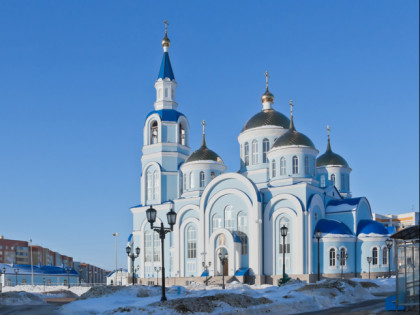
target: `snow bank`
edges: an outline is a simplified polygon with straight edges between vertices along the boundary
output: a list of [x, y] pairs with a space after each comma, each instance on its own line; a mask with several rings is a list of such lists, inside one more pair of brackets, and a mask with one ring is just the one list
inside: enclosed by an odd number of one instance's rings
[[40, 297], [38, 295], [26, 292], [4, 292], [0, 294], [0, 305], [20, 305], [27, 304], [34, 305], [45, 304], [46, 302]]
[[69, 291], [73, 293], [78, 296], [79, 296], [91, 289], [89, 288], [91, 287], [83, 286], [71, 286], [69, 290], [67, 286], [53, 286], [33, 285], [35, 286], [29, 285], [19, 285], [15, 286], [7, 286], [3, 287], [3, 292], [11, 292], [22, 291], [26, 292], [33, 293], [43, 294], [47, 292], [58, 292]]

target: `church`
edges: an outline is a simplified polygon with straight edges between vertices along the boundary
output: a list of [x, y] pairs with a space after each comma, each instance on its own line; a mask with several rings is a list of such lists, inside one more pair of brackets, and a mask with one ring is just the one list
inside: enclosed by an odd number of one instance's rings
[[[299, 124], [294, 122], [292, 101], [290, 101], [290, 118], [275, 109], [274, 98], [268, 87], [268, 73], [266, 72], [266, 89], [261, 98], [261, 106], [244, 125], [238, 136], [241, 166], [237, 172], [229, 172], [220, 155], [207, 146], [204, 121], [201, 147], [195, 150], [189, 147], [189, 134], [190, 124], [186, 116], [178, 110], [176, 99], [177, 84], [169, 55], [170, 42], [166, 24], [163, 42], [163, 58], [155, 85], [156, 101], [145, 119], [143, 133], [141, 189], [141, 204], [130, 209], [133, 216], [133, 229], [129, 238], [129, 246], [141, 248], [140, 254], [134, 263], [137, 278], [145, 281], [156, 278], [162, 264], [161, 240], [158, 233], [152, 230], [145, 213], [152, 206], [157, 212], [155, 225], [168, 225], [166, 214], [170, 211], [176, 211], [176, 222], [164, 242], [164, 261], [166, 277], [185, 280], [199, 277], [223, 275], [257, 283], [275, 283], [283, 274], [283, 268], [289, 277], [315, 281], [319, 272], [322, 277], [339, 277], [341, 273], [348, 277], [387, 274], [391, 264], [390, 249], [385, 245], [390, 232], [380, 223], [372, 220], [372, 211], [366, 197], [353, 197], [351, 193], [351, 168], [347, 160], [333, 151], [329, 131], [325, 151], [321, 154], [309, 137], [299, 131]], [[226, 262], [221, 264], [220, 255], [226, 255]], [[130, 271], [132, 262], [128, 259]]]

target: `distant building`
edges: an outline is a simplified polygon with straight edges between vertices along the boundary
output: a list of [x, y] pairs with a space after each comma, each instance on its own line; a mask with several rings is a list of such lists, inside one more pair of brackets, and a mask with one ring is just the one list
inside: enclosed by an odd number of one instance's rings
[[77, 285], [79, 276], [77, 272], [71, 268], [67, 274], [66, 268], [54, 266], [33, 266], [33, 270], [29, 264], [0, 264], [0, 268], [2, 272], [4, 267], [5, 273], [0, 276], [0, 280], [1, 286], [10, 286], [32, 284], [32, 274], [34, 285], [59, 286], [60, 285]]
[[126, 285], [129, 283], [129, 279], [128, 281], [129, 274], [127, 270], [125, 269], [121, 269], [116, 272], [115, 271], [115, 270], [109, 273], [106, 277], [106, 284], [109, 285]]
[[79, 273], [80, 279], [79, 277], [79, 282], [82, 284], [105, 284], [106, 282], [106, 275], [110, 272], [96, 266], [81, 262], [74, 261], [74, 269]]
[[382, 215], [384, 214], [373, 213], [373, 219], [376, 221], [381, 223], [386, 226], [391, 233], [397, 232], [405, 228], [419, 224], [419, 212], [407, 212], [409, 213], [397, 214], [390, 214]]
[[7, 263], [28, 264], [29, 262], [28, 246], [28, 242], [24, 241], [4, 239], [3, 236], [0, 236], [0, 263]]

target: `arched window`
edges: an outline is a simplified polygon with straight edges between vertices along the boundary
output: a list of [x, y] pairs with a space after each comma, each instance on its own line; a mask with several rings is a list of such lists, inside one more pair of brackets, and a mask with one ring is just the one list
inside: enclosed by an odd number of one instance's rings
[[210, 175], [211, 175], [211, 180], [215, 178], [215, 173], [213, 170]]
[[272, 177], [275, 177], [276, 175], [276, 162], [274, 158], [272, 161]]
[[172, 89], [171, 91], [172, 93], [171, 94], [172, 100], [175, 100], [175, 89]]
[[285, 175], [286, 173], [286, 160], [283, 156], [280, 160], [280, 175]]
[[153, 199], [156, 200], [159, 198], [159, 184], [158, 175], [159, 175], [157, 171], [155, 170], [153, 173], [153, 183], [154, 181], [153, 188]]
[[145, 258], [145, 262], [151, 262], [152, 260], [152, 232], [151, 230], [147, 230], [144, 234], [144, 246], [145, 254], [144, 252]]
[[147, 171], [146, 176], [146, 187], [147, 195], [146, 200], [149, 201], [153, 199], [153, 174], [151, 171]]
[[184, 124], [179, 124], [179, 143], [182, 145], [186, 145], [185, 133], [185, 129], [183, 125]]
[[298, 174], [299, 172], [298, 158], [297, 156], [293, 156], [293, 160], [292, 158], [293, 163], [292, 168], [293, 166], [292, 170], [293, 174]]
[[245, 163], [245, 166], [248, 166], [249, 164], [249, 145], [247, 141], [244, 146]]
[[335, 176], [333, 173], [331, 176], [331, 184], [335, 186]]
[[255, 140], [253, 140], [252, 145], [252, 163], [253, 165], [258, 164], [258, 142]]
[[321, 183], [321, 187], [325, 187], [326, 185], [326, 180], [325, 175], [321, 175], [321, 179], [320, 177], [321, 181], [320, 185]]
[[217, 229], [222, 227], [222, 220], [220, 215], [219, 214], [215, 214], [214, 216], [213, 214], [212, 221], [212, 233]]
[[153, 258], [154, 262], [159, 262], [160, 260], [160, 238], [158, 233], [153, 233]]
[[316, 161], [314, 157], [313, 160], [313, 176], [315, 176]]
[[375, 246], [372, 250], [372, 265], [378, 265], [378, 248], [376, 247]]
[[242, 167], [244, 163], [243, 156], [243, 144], [240, 144], [240, 167]]
[[234, 210], [233, 206], [229, 205], [225, 207], [224, 214], [224, 222], [225, 228], [231, 231], [235, 230], [234, 229], [234, 218], [233, 214]]
[[290, 238], [291, 232], [292, 232], [290, 227], [289, 220], [286, 218], [282, 218], [279, 222], [279, 233], [278, 231], [279, 237], [279, 253], [282, 254], [283, 252], [283, 238], [280, 231], [281, 227], [286, 226], [288, 229], [288, 231], [284, 241], [284, 252], [287, 254], [291, 253], [290, 252]]
[[197, 249], [197, 235], [195, 226], [189, 226], [187, 230], [187, 258], [195, 258], [197, 257], [196, 253]]
[[164, 90], [165, 94], [165, 98], [169, 97], [168, 96], [168, 88], [165, 88]]
[[269, 141], [268, 139], [264, 139], [263, 142], [263, 163], [267, 163], [268, 161], [267, 157], [267, 153], [269, 150]]
[[205, 185], [205, 176], [203, 171], [201, 171], [200, 174], [200, 188], [203, 188]]
[[340, 266], [345, 266], [346, 264], [346, 260], [345, 255], [346, 257], [346, 250], [345, 248], [341, 248], [340, 251]]
[[350, 191], [349, 177], [351, 176], [347, 175], [346, 180], [347, 178], [347, 186], [346, 184], [347, 188], [347, 191], [351, 192]]
[[237, 222], [238, 230], [238, 234], [241, 240], [241, 254], [244, 255], [248, 254], [248, 243], [247, 234], [248, 226], [247, 228], [248, 223], [247, 216], [242, 210], [238, 215], [238, 224]]
[[304, 161], [305, 167], [305, 175], [309, 175], [310, 173], [309, 157], [307, 156], [305, 156], [305, 163]]
[[383, 247], [382, 251], [383, 257], [383, 265], [387, 265], [388, 263], [388, 251], [386, 247]]
[[189, 184], [190, 189], [194, 188], [195, 184], [194, 183], [194, 179], [193, 172], [190, 172], [190, 186]]
[[333, 267], [336, 266], [336, 253], [334, 248], [333, 248], [329, 250], [329, 266]]
[[343, 174], [341, 174], [341, 191], [345, 191], [345, 175]]
[[183, 175], [183, 191], [186, 191], [187, 187], [187, 180], [185, 172]]
[[150, 137], [151, 135], [150, 143], [153, 144], [158, 143], [158, 125], [157, 121], [153, 121], [151, 124]]

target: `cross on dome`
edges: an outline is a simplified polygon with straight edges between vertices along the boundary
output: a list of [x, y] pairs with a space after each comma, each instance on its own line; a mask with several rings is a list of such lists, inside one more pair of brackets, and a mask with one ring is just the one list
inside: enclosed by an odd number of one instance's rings
[[267, 69], [264, 73], [264, 74], [266, 78], [266, 88], [268, 91], [268, 80], [270, 77], [268, 72]]
[[201, 123], [203, 127], [203, 136], [205, 133], [205, 127], [208, 125], [204, 122], [206, 121], [204, 119]]
[[293, 107], [296, 105], [293, 104], [293, 100], [290, 100], [289, 102], [290, 108], [291, 116], [293, 116]]
[[167, 20], [166, 18], [163, 22], [165, 25], [165, 34], [167, 34], [167, 26], [169, 25], [167, 21]]
[[327, 125], [326, 129], [328, 133], [328, 141], [330, 138], [330, 127], [331, 126]]

